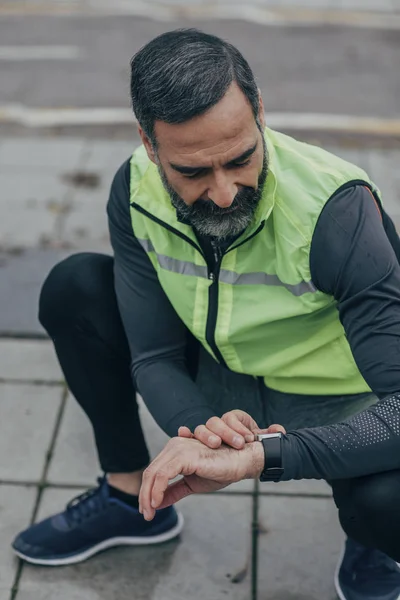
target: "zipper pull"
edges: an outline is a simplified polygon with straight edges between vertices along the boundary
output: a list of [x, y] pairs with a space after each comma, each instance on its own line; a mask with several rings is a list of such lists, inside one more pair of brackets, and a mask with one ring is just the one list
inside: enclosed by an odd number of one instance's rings
[[214, 258], [216, 265], [218, 264], [220, 257], [220, 249], [218, 245], [215, 241], [216, 240], [211, 240], [211, 244], [213, 251]]

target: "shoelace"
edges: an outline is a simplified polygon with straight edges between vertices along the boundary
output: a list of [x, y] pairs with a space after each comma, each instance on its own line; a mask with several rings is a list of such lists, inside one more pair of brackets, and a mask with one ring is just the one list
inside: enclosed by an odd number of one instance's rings
[[80, 523], [90, 517], [103, 511], [107, 505], [107, 497], [103, 490], [104, 490], [104, 483], [105, 479], [99, 477], [97, 480], [98, 486], [90, 489], [75, 497], [67, 504], [66, 511], [66, 518], [69, 523]]

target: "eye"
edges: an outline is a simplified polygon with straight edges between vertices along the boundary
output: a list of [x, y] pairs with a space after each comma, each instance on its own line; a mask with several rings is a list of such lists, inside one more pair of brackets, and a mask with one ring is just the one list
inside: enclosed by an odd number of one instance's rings
[[203, 169], [202, 171], [198, 171], [194, 173], [190, 174], [188, 174], [184, 175], [185, 178], [194, 179], [199, 177], [204, 174], [204, 173]]
[[251, 161], [251, 158], [243, 162], [239, 163], [233, 163], [231, 166], [231, 168], [242, 168], [249, 165]]

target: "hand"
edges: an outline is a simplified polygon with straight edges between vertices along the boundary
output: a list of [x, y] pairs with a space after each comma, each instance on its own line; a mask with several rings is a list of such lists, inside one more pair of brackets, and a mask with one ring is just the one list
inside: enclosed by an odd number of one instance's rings
[[[215, 491], [243, 479], [259, 477], [264, 467], [264, 453], [262, 444], [258, 443], [247, 444], [245, 448], [239, 451], [223, 446], [217, 449], [210, 449], [195, 439], [188, 439], [176, 437], [171, 439], [163, 450], [144, 472], [139, 498], [139, 510], [144, 516], [146, 520], [153, 520], [156, 509], [164, 508], [191, 494]], [[170, 485], [169, 481], [179, 475], [183, 475], [182, 479]]]
[[190, 438], [194, 438], [201, 442], [208, 447], [213, 449], [218, 448], [224, 443], [232, 448], [241, 449], [247, 443], [255, 441], [255, 434], [262, 433], [274, 433], [279, 432], [286, 433], [286, 430], [280, 425], [272, 425], [265, 429], [260, 429], [254, 419], [246, 412], [239, 410], [233, 410], [226, 413], [220, 418], [215, 416], [208, 420], [206, 425], [197, 426], [193, 435], [188, 427], [180, 427], [178, 431], [179, 437]]

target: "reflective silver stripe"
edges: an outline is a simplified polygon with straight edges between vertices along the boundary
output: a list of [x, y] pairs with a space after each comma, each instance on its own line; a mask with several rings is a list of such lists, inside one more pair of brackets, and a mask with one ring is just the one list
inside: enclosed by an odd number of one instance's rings
[[[219, 276], [219, 280], [224, 283], [234, 285], [266, 285], [283, 287], [296, 296], [300, 296], [306, 293], [315, 293], [317, 289], [312, 281], [304, 281], [297, 284], [288, 284], [284, 283], [275, 275], [266, 274], [261, 272], [247, 273], [241, 274], [231, 271], [221, 269]], [[190, 262], [171, 258], [165, 255], [157, 254], [157, 258], [161, 267], [166, 270], [177, 273], [205, 278], [208, 278], [208, 271], [206, 266], [196, 265]], [[137, 239], [146, 252], [154, 252], [155, 250], [151, 241], [147, 239]]]
[[137, 238], [138, 241], [143, 248], [146, 252], [151, 252], [155, 251], [155, 249], [152, 243], [149, 239], [141, 239]]
[[[208, 270], [206, 266], [198, 265], [188, 261], [184, 261], [176, 259], [160, 254], [156, 253], [157, 259], [161, 267], [166, 270], [184, 275], [195, 276], [208, 279]], [[155, 251], [154, 247], [151, 241], [146, 239], [137, 239], [146, 252], [151, 252]]]
[[219, 277], [220, 281], [233, 285], [264, 285], [284, 287], [291, 293], [297, 297], [310, 292], [315, 293], [317, 289], [312, 281], [306, 282], [304, 281], [297, 284], [288, 284], [284, 283], [275, 275], [266, 274], [261, 272], [239, 274], [231, 271], [221, 269]]

